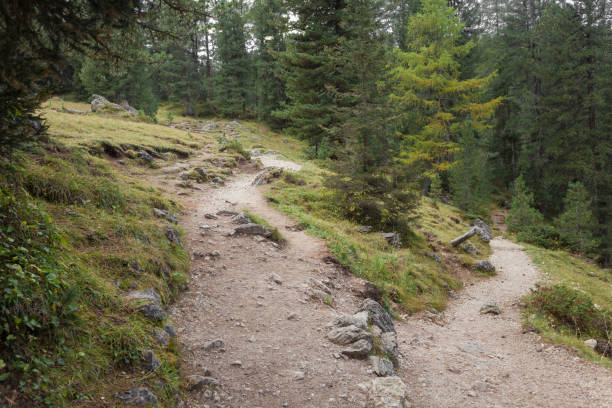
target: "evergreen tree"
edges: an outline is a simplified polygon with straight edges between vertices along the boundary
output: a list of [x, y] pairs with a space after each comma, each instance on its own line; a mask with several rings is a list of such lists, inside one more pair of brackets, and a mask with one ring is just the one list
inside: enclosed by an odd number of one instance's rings
[[255, 59], [256, 76], [255, 81], [256, 105], [258, 120], [270, 121], [272, 117], [272, 112], [278, 109], [285, 98], [284, 84], [279, 77], [280, 73], [280, 67], [277, 55], [286, 50], [285, 39], [287, 28], [287, 21], [284, 8], [280, 0], [255, 0], [251, 13], [253, 18], [253, 33], [257, 47]]
[[337, 158], [333, 166], [337, 172], [336, 176], [328, 178], [328, 184], [334, 188], [338, 196], [337, 201], [347, 217], [379, 229], [390, 229], [407, 233], [409, 211], [415, 206], [415, 197], [407, 187], [406, 172], [399, 174], [393, 160], [397, 149], [397, 141], [391, 128], [387, 93], [378, 86], [378, 82], [384, 79], [386, 68], [385, 36], [381, 24], [382, 3], [369, 0], [346, 0], [345, 8], [341, 12], [342, 24], [346, 29], [335, 48], [330, 54], [335, 71], [342, 74], [342, 88], [328, 87], [329, 92], [335, 96], [337, 125], [329, 129], [332, 137], [343, 142], [335, 151]]
[[316, 0], [305, 2], [298, 0], [289, 0], [289, 9], [298, 18], [292, 28], [294, 32], [287, 43], [287, 51], [280, 54], [282, 70], [281, 76], [285, 83], [288, 102], [275, 112], [276, 117], [287, 122], [286, 132], [308, 141], [313, 148], [313, 156], [319, 157], [321, 144], [329, 143], [331, 137], [329, 129], [336, 125], [334, 96], [328, 91], [328, 87], [342, 90], [344, 86], [341, 82], [340, 73], [335, 70], [331, 58], [330, 51], [337, 47], [339, 38], [343, 33], [340, 14], [344, 7], [344, 0]]
[[403, 112], [402, 116], [406, 130], [404, 137], [402, 160], [407, 166], [420, 165], [428, 179], [437, 173], [448, 171], [453, 160], [453, 154], [458, 151], [457, 139], [467, 127], [478, 132], [488, 129], [487, 120], [492, 116], [500, 102], [501, 98], [480, 102], [483, 91], [492, 76], [482, 78], [460, 79], [461, 67], [458, 60], [466, 55], [473, 46], [472, 42], [461, 44], [461, 30], [463, 26], [456, 17], [454, 9], [448, 7], [443, 0], [426, 0], [423, 4], [423, 11], [411, 17], [408, 27], [409, 39], [409, 53], [396, 49], [395, 56], [398, 64], [391, 71], [393, 88], [391, 100]]
[[573, 182], [568, 185], [567, 193], [563, 201], [564, 205], [564, 211], [556, 220], [555, 224], [562, 238], [571, 245], [581, 252], [586, 252], [592, 250], [596, 244], [593, 238], [593, 232], [596, 224], [591, 208], [591, 201], [588, 197], [588, 193], [585, 187], [579, 182]]
[[216, 26], [217, 56], [220, 67], [215, 79], [215, 105], [218, 111], [224, 116], [245, 118], [247, 114], [247, 100], [249, 88], [249, 77], [251, 70], [251, 62], [246, 47], [245, 24], [244, 10], [246, 6], [241, 0], [225, 0], [217, 5], [219, 16]]
[[533, 208], [534, 198], [533, 194], [530, 192], [525, 183], [523, 176], [521, 175], [515, 182], [514, 190], [511, 205], [511, 209], [507, 218], [508, 231], [513, 232], [518, 232], [543, 224], [543, 216], [537, 209]]

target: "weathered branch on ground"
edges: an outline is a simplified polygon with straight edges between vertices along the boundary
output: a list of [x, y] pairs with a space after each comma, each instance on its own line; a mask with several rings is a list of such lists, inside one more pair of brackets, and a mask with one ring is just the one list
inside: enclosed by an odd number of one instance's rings
[[476, 227], [472, 227], [469, 231], [462, 235], [450, 241], [451, 245], [454, 247], [458, 245], [467, 240], [478, 232], [478, 228]]

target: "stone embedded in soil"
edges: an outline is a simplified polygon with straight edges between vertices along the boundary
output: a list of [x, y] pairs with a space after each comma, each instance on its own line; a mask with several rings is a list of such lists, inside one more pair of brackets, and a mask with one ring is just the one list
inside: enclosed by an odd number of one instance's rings
[[491, 314], [498, 315], [502, 312], [501, 311], [499, 307], [495, 301], [487, 301], [479, 310], [481, 314]]
[[376, 375], [380, 377], [394, 376], [395, 374], [393, 363], [389, 359], [382, 357], [374, 356], [370, 356], [369, 359], [370, 362]]
[[187, 385], [188, 390], [192, 391], [201, 390], [206, 387], [213, 387], [217, 386], [218, 382], [216, 379], [208, 376], [196, 375], [191, 375], [186, 377]]
[[382, 377], [373, 379], [367, 383], [359, 385], [366, 395], [366, 408], [406, 408], [410, 407], [407, 388], [403, 381], [396, 375], [391, 377]]
[[398, 365], [399, 361], [398, 347], [397, 340], [397, 334], [394, 332], [385, 332], [380, 336], [381, 346], [382, 350], [388, 355], [395, 365]]
[[394, 324], [390, 316], [379, 303], [371, 299], [365, 299], [360, 306], [358, 311], [367, 311], [369, 318], [369, 322], [376, 325], [381, 328], [382, 332], [395, 332]]
[[477, 231], [476, 231], [479, 236], [483, 241], [489, 243], [492, 238], [492, 233], [491, 229], [488, 224], [487, 224], [483, 221], [479, 219], [475, 219], [473, 223], [473, 225], [477, 227]]
[[243, 224], [238, 226], [232, 231], [231, 235], [237, 235], [241, 234], [250, 235], [260, 235], [266, 237], [270, 237], [272, 234], [267, 228], [261, 225], [253, 223], [249, 223], [247, 224]]
[[157, 321], [163, 321], [167, 316], [166, 312], [156, 303], [151, 302], [145, 305], [139, 309], [140, 313], [144, 315], [146, 318]]
[[148, 289], [138, 290], [132, 291], [125, 295], [126, 300], [146, 300], [154, 303], [161, 304], [161, 298], [154, 288], [149, 288]]
[[153, 211], [156, 217], [161, 218], [165, 218], [170, 222], [177, 224], [178, 222], [177, 218], [170, 211], [156, 208], [153, 208]]
[[216, 215], [223, 216], [234, 216], [238, 215], [238, 213], [234, 211], [228, 210], [221, 210], [217, 212]]
[[124, 391], [113, 394], [113, 398], [114, 397], [123, 401], [124, 403], [139, 406], [152, 405], [156, 405], [158, 402], [157, 398], [154, 393], [147, 388], [133, 388]]
[[239, 214], [234, 216], [231, 218], [231, 222], [235, 224], [246, 224], [251, 223], [251, 219], [250, 218], [246, 213], [243, 212]]
[[282, 281], [281, 277], [277, 274], [276, 273], [272, 273], [270, 276], [270, 279], [275, 283], [279, 285], [281, 285], [283, 281]]
[[168, 227], [165, 234], [168, 240], [173, 243], [180, 246], [181, 244], [179, 232], [175, 229], [171, 227]]
[[177, 335], [175, 330], [173, 326], [168, 324], [166, 324], [165, 326], [164, 324], [163, 330], [172, 338], [176, 338]]
[[382, 232], [381, 234], [389, 244], [397, 248], [401, 248], [402, 244], [401, 242], [401, 238], [399, 234], [391, 232]]
[[155, 329], [154, 333], [153, 334], [153, 338], [156, 344], [163, 346], [167, 346], [169, 341], [169, 336], [167, 332], [161, 329]]
[[342, 354], [352, 358], [366, 358], [372, 349], [373, 347], [372, 337], [365, 339], [359, 340], [350, 345], [347, 349], [342, 350]]
[[478, 260], [476, 264], [476, 269], [481, 271], [488, 272], [493, 272], [495, 271], [495, 267], [492, 263], [487, 260]]
[[204, 351], [210, 351], [212, 350], [224, 348], [225, 344], [224, 343], [221, 339], [217, 339], [208, 343], [203, 346]]
[[353, 315], [343, 314], [337, 317], [331, 322], [328, 325], [328, 327], [344, 327], [352, 325], [365, 330], [367, 328], [367, 324], [368, 314], [364, 311]]
[[336, 328], [327, 333], [326, 338], [333, 343], [340, 345], [347, 345], [355, 342], [359, 340], [366, 339], [372, 342], [372, 335], [366, 331], [358, 327], [353, 325], [348, 326]]
[[203, 216], [207, 219], [218, 219], [218, 217], [214, 214], [208, 213]]
[[143, 361], [143, 365], [146, 371], [155, 371], [161, 367], [161, 362], [152, 350], [147, 350], [144, 352]]
[[356, 231], [362, 233], [368, 233], [372, 231], [373, 227], [371, 226], [361, 226], [357, 228]]
[[594, 350], [597, 345], [597, 340], [593, 339], [589, 339], [584, 341], [584, 344]]

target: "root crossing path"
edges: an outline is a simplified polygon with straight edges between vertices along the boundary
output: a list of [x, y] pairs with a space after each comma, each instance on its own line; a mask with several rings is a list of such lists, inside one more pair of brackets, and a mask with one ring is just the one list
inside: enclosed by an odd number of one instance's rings
[[[340, 312], [353, 313], [361, 300], [354, 295], [354, 290], [362, 285], [362, 281], [321, 260], [328, 253], [323, 241], [302, 232], [283, 214], [270, 207], [258, 189], [251, 185], [255, 173], [243, 173], [233, 177], [225, 186], [192, 191], [187, 195], [177, 186], [179, 167], [189, 163], [181, 163], [151, 180], [182, 200], [186, 210], [180, 221], [186, 233], [186, 244], [192, 257], [191, 287], [172, 308], [172, 318], [176, 325], [184, 358], [183, 374], [213, 377], [218, 383], [217, 389], [188, 392], [186, 404], [189, 408], [219, 407], [269, 408], [276, 407], [363, 407], [366, 402], [358, 385], [375, 377], [366, 361], [342, 359], [339, 354], [342, 348], [325, 341], [326, 325]], [[469, 285], [452, 301], [444, 314], [429, 317], [412, 317], [403, 322], [396, 321], [401, 365], [398, 373], [407, 385], [412, 407], [612, 407], [612, 376], [610, 371], [575, 356], [570, 350], [543, 344], [536, 334], [522, 332], [518, 303], [539, 278], [537, 270], [521, 247], [501, 238], [491, 241], [494, 253], [491, 259], [499, 271], [496, 276]], [[228, 216], [206, 217], [221, 210], [240, 211], [244, 209], [251, 211], [279, 229], [289, 242], [282, 248], [255, 236], [227, 236], [234, 226]], [[479, 314], [480, 307], [489, 300], [496, 301], [502, 312], [497, 316]], [[263, 157], [264, 165], [299, 169], [299, 165]], [[320, 283], [330, 289], [329, 300], [313, 299], [313, 291], [321, 288]]]

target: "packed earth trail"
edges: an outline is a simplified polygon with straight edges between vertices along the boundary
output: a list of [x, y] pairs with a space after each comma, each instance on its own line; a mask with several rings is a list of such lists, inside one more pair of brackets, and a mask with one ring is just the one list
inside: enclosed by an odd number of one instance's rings
[[[192, 259], [190, 288], [172, 308], [172, 318], [176, 325], [184, 358], [183, 370], [188, 380], [207, 378], [207, 385], [216, 384], [215, 388], [196, 386], [187, 396], [186, 407], [364, 407], [365, 398], [359, 385], [376, 377], [367, 361], [343, 358], [339, 352], [344, 348], [326, 341], [327, 324], [341, 313], [353, 313], [362, 300], [355, 294], [364, 282], [348, 274], [339, 266], [324, 260], [329, 253], [323, 240], [300, 231], [288, 217], [269, 206], [259, 188], [251, 184], [257, 174], [251, 169], [231, 177], [224, 186], [195, 189], [186, 194], [176, 186], [177, 168], [169, 168], [151, 181], [180, 199], [186, 210], [180, 220]], [[520, 300], [541, 277], [522, 247], [498, 236], [490, 242], [494, 252], [490, 260], [498, 270], [495, 276], [470, 283], [450, 301], [446, 312], [421, 314], [396, 322], [400, 356], [398, 374], [407, 385], [411, 407], [612, 407], [612, 372], [580, 358], [565, 348], [544, 344], [537, 334], [521, 329]], [[255, 235], [229, 235], [234, 227], [229, 214], [250, 211], [278, 228], [288, 241], [284, 247]], [[299, 171], [298, 164], [263, 156], [264, 165]], [[480, 313], [481, 306], [493, 300], [501, 311], [499, 315]], [[325, 298], [314, 296], [322, 287], [330, 294]]]

